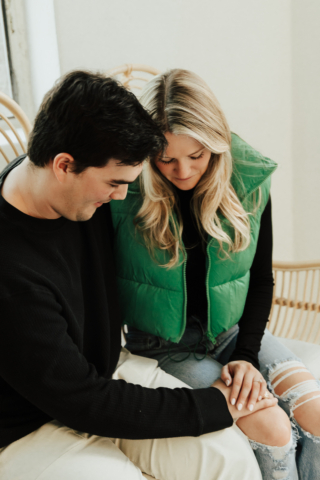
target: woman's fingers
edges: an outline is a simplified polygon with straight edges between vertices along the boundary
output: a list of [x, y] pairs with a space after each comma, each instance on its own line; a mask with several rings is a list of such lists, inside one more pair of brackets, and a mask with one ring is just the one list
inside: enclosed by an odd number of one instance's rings
[[263, 396], [261, 396], [261, 390], [262, 382], [256, 381], [254, 378], [253, 380], [251, 392], [249, 395], [249, 397], [247, 403], [247, 408], [251, 411], [253, 411], [258, 398], [263, 398]]
[[274, 406], [278, 403], [278, 399], [274, 397], [270, 393], [270, 398], [267, 398], [263, 399], [255, 404], [254, 412], [263, 409]]
[[244, 373], [243, 371], [240, 367], [236, 372], [233, 379], [233, 384], [231, 393], [230, 398], [230, 402], [233, 406], [237, 402], [239, 394], [240, 391], [243, 383]]
[[232, 382], [232, 378], [229, 371], [228, 364], [224, 366], [221, 371], [221, 380], [228, 386], [230, 386]]
[[231, 405], [231, 400], [232, 396], [231, 391], [233, 387], [227, 388], [225, 384], [220, 378], [213, 383], [212, 387], [219, 389], [222, 392], [226, 399], [230, 413], [234, 419], [249, 415], [256, 411], [276, 405], [278, 400], [269, 392], [269, 398], [264, 398], [260, 401], [255, 403], [254, 408], [252, 412], [245, 406], [239, 411], [235, 405]]
[[253, 412], [249, 411], [247, 408], [242, 409], [241, 413], [236, 410], [234, 411], [234, 415], [230, 414], [235, 418], [239, 418], [247, 416], [260, 410], [265, 409], [270, 407], [274, 407], [278, 403], [278, 399], [272, 396], [270, 397], [272, 398], [264, 399], [263, 399], [255, 404], [255, 406]]
[[[239, 411], [246, 405], [248, 409], [249, 407], [248, 402], [248, 398], [253, 389], [253, 398], [257, 399], [259, 391], [260, 391], [260, 387], [259, 385], [259, 390], [258, 392], [256, 386], [253, 381], [254, 379], [254, 373], [252, 372], [247, 372], [244, 376], [243, 378], [242, 385], [238, 398], [236, 406]], [[250, 410], [251, 411], [253, 410], [253, 406]]]
[[260, 388], [260, 392], [258, 397], [258, 401], [262, 400], [264, 398], [267, 391], [267, 388], [266, 381], [262, 381], [264, 382], [261, 382]]
[[253, 411], [257, 401], [263, 399], [266, 393], [266, 383], [261, 374], [253, 365], [245, 361], [233, 361], [223, 367], [221, 373], [221, 379], [226, 386], [231, 386], [231, 391], [229, 401], [233, 407], [236, 405], [237, 410], [241, 411], [245, 405], [249, 411]]

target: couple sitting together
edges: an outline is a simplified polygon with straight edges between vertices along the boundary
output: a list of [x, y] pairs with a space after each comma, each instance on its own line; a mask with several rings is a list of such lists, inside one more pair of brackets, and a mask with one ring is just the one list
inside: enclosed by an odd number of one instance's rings
[[[45, 97], [37, 115], [28, 145], [28, 153], [12, 161], [0, 174], [0, 289], [1, 305], [0, 336], [0, 480], [142, 480], [142, 471], [160, 480], [223, 480], [318, 479], [320, 474], [320, 386], [301, 361], [265, 330], [270, 310], [273, 288], [270, 177], [277, 166], [232, 132], [215, 97], [203, 80], [189, 71], [176, 69], [155, 77], [146, 85], [140, 100], [113, 79], [88, 72], [76, 71], [64, 76]], [[121, 348], [121, 324], [128, 325], [126, 348]]]

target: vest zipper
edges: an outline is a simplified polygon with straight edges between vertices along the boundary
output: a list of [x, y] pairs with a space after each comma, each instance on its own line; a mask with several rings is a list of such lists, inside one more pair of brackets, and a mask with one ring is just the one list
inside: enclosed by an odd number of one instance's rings
[[186, 270], [187, 260], [188, 256], [185, 248], [183, 244], [184, 256], [185, 254], [185, 260], [183, 264], [183, 270], [184, 290], [184, 303], [183, 322], [183, 329], [182, 334], [179, 339], [179, 342], [182, 337], [186, 329], [187, 311], [187, 287], [186, 274]]
[[[181, 239], [182, 247], [185, 258], [184, 262], [183, 263], [183, 274], [184, 294], [184, 304], [183, 319], [182, 332], [179, 337], [177, 343], [180, 341], [186, 329], [187, 299], [187, 291], [186, 270], [186, 265], [188, 256], [186, 250], [181, 237]], [[177, 219], [175, 215], [173, 215], [172, 220], [176, 225], [177, 227]]]
[[210, 305], [209, 284], [209, 274], [211, 267], [211, 258], [209, 254], [209, 250], [212, 239], [208, 242], [206, 250], [208, 261], [208, 266], [206, 274], [206, 285], [207, 305], [207, 331], [206, 335], [209, 340], [214, 344], [216, 343], [216, 340], [212, 333], [211, 325], [210, 320], [210, 310], [211, 312]]

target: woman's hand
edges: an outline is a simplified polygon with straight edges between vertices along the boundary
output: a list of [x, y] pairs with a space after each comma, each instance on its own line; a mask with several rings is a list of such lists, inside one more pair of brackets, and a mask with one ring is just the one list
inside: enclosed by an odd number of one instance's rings
[[218, 389], [222, 392], [226, 399], [229, 411], [233, 419], [236, 420], [239, 418], [244, 417], [253, 413], [257, 411], [277, 405], [278, 399], [273, 396], [270, 392], [268, 398], [264, 398], [263, 397], [261, 401], [255, 402], [254, 406], [252, 410], [250, 410], [246, 407], [239, 410], [234, 406], [230, 403], [231, 395], [231, 387], [227, 387], [224, 382], [220, 379], [216, 380], [211, 386]]
[[239, 412], [245, 405], [251, 413], [255, 408], [256, 402], [271, 395], [267, 390], [266, 382], [260, 372], [250, 363], [245, 361], [240, 360], [238, 361], [233, 361], [227, 364], [222, 368], [221, 377], [222, 381], [228, 386], [232, 385], [230, 400], [231, 405], [235, 405]]

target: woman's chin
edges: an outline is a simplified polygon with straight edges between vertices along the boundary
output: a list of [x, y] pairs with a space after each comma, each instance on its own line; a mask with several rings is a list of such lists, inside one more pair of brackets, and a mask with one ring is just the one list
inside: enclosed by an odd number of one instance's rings
[[195, 176], [185, 180], [180, 180], [175, 178], [169, 179], [171, 183], [173, 183], [178, 189], [183, 190], [190, 190], [194, 188], [197, 184], [199, 180], [200, 179], [196, 176]]

